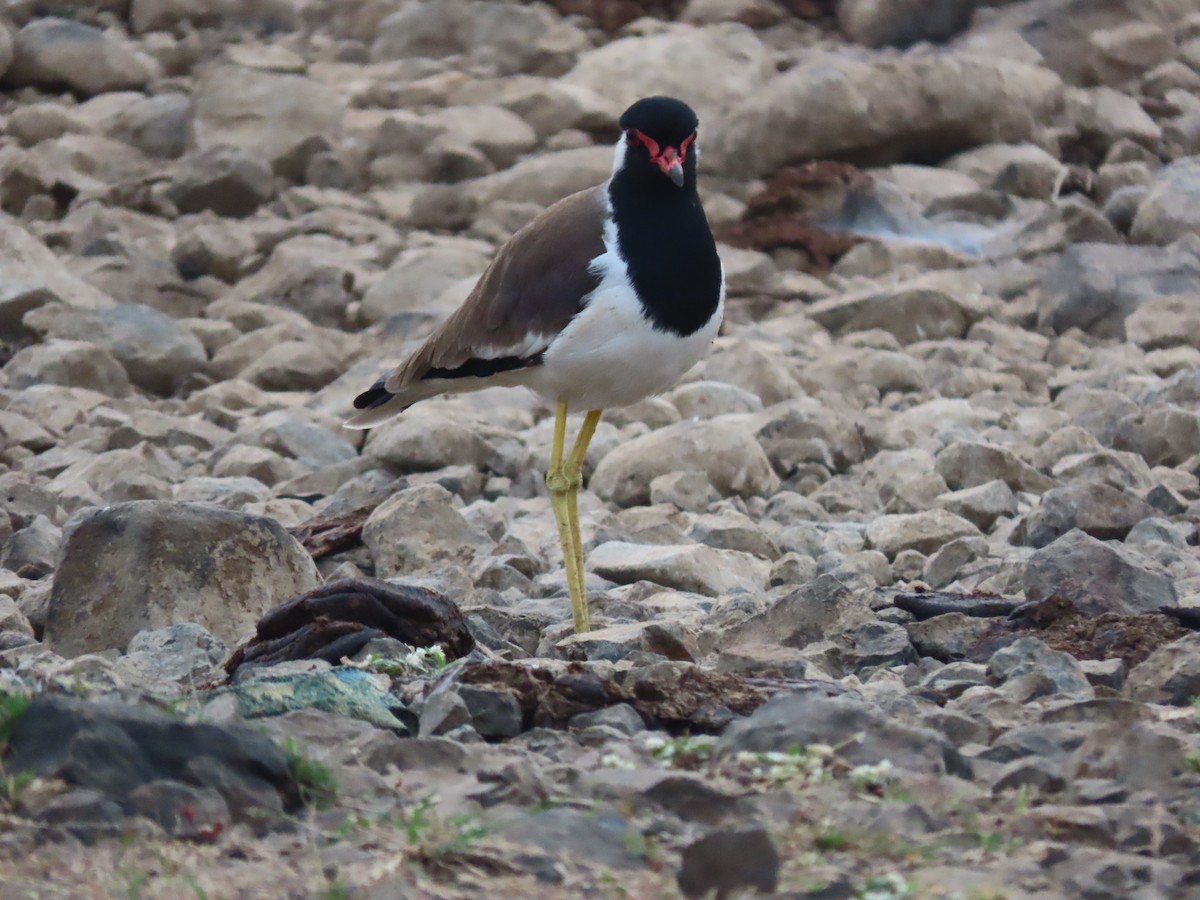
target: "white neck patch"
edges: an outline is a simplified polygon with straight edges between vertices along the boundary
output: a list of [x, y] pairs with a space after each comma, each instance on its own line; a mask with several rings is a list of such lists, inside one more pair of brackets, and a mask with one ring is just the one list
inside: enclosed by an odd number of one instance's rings
[[614, 176], [623, 168], [626, 156], [627, 142], [626, 136], [623, 132], [618, 139], [614, 152], [614, 159], [612, 173]]

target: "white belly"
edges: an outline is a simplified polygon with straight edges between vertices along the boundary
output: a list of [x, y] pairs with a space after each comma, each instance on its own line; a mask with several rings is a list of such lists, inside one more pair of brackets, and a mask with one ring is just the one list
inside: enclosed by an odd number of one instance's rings
[[555, 339], [544, 354], [543, 365], [534, 370], [526, 384], [550, 401], [565, 400], [572, 411], [622, 407], [666, 390], [706, 354], [719, 329], [722, 320], [724, 291], [714, 317], [697, 331], [685, 337], [654, 329], [627, 281], [621, 278], [605, 278], [591, 297], [587, 306]]

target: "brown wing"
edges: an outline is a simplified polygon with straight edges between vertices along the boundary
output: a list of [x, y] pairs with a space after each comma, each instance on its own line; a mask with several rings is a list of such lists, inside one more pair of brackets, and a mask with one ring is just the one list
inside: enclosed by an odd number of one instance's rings
[[[602, 234], [606, 213], [603, 189], [598, 187], [571, 195], [548, 208], [511, 238], [492, 262], [462, 306], [417, 351], [386, 378], [382, 385], [391, 395], [424, 378], [478, 377], [535, 363], [551, 339], [580, 311], [582, 299], [598, 285], [598, 277], [588, 268], [591, 261], [605, 251]], [[544, 336], [544, 342], [530, 341], [531, 336]]]

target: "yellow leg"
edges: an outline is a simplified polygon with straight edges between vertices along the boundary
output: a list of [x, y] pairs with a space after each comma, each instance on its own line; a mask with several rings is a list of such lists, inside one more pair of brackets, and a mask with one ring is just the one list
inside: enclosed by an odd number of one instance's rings
[[577, 526], [572, 526], [575, 488], [571, 484], [563, 463], [567, 410], [567, 403], [560, 401], [557, 405], [551, 459], [546, 479], [563, 553], [564, 563], [570, 596], [574, 627], [577, 634], [589, 629], [586, 596], [582, 591], [582, 574], [580, 567], [581, 551], [577, 542]]
[[576, 555], [575, 571], [578, 582], [575, 590], [582, 599], [586, 625], [587, 607], [585, 585], [586, 574], [578, 514], [577, 492], [582, 483], [582, 468], [586, 453], [602, 414], [601, 410], [592, 410], [586, 414], [570, 454], [565, 464], [565, 472], [570, 490], [568, 497], [568, 512], [572, 532], [573, 548]]

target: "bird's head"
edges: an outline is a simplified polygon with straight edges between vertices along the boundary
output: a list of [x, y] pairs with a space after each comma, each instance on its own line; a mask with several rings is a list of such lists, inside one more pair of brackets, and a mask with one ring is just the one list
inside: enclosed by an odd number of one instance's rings
[[698, 150], [695, 144], [698, 122], [695, 112], [686, 104], [676, 99], [663, 96], [655, 96], [638, 100], [624, 112], [618, 123], [623, 133], [617, 159], [618, 168], [664, 176], [677, 187], [695, 183], [695, 169]]

